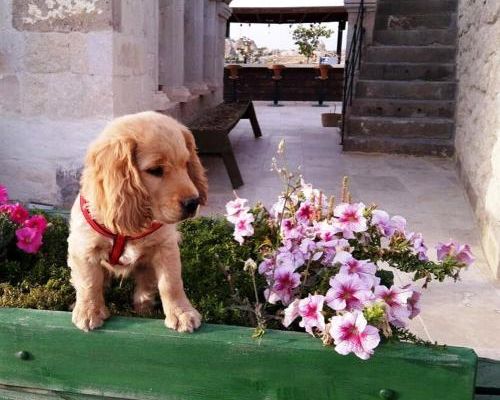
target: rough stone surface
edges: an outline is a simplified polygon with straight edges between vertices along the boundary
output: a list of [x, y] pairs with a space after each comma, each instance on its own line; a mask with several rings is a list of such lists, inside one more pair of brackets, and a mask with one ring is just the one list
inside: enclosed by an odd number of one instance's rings
[[496, 1], [460, 0], [458, 17], [459, 39], [457, 58], [458, 91], [456, 121], [456, 151], [459, 168], [480, 225], [486, 255], [494, 272], [500, 278], [500, 118], [499, 114], [500, 106], [500, 55], [498, 44], [500, 36], [500, 3]]
[[69, 38], [67, 34], [57, 33], [44, 33], [26, 34], [26, 41], [24, 57], [23, 56], [25, 71], [32, 73], [49, 73], [60, 72], [69, 70], [70, 62], [70, 51]]
[[13, 75], [1, 76], [0, 74], [0, 112], [18, 112], [20, 109], [20, 95], [19, 82], [17, 77]]
[[[486, 262], [479, 238], [479, 230], [472, 210], [452, 160], [430, 157], [419, 157], [376, 154], [344, 153], [339, 143], [338, 129], [321, 127], [321, 110], [306, 103], [290, 104], [277, 108], [267, 106], [268, 102], [256, 102], [256, 112], [264, 136], [254, 139], [249, 121], [243, 119], [229, 135], [245, 184], [236, 191], [240, 197], [248, 198], [252, 204], [261, 199], [266, 206], [271, 206], [284, 186], [270, 169], [271, 159], [281, 138], [285, 138], [287, 159], [290, 166], [301, 165], [305, 180], [324, 190], [324, 193], [339, 195], [341, 178], [345, 175], [350, 176], [354, 200], [377, 204], [391, 214], [399, 214], [407, 218], [409, 229], [423, 233], [431, 256], [435, 255], [434, 247], [438, 242], [452, 237], [462, 243], [470, 243], [478, 262], [464, 273], [460, 282], [432, 283], [422, 296], [422, 315], [412, 322], [411, 330], [423, 338], [445, 344], [472, 347], [480, 356], [500, 359], [498, 335], [500, 328], [500, 282], [494, 280]], [[224, 214], [224, 204], [234, 197], [229, 179], [222, 160], [217, 157], [203, 157], [202, 161], [208, 170], [209, 186], [208, 206], [201, 209], [203, 214]], [[397, 274], [401, 283], [408, 282], [408, 275]]]
[[108, 30], [112, 29], [113, 23], [113, 0], [75, 0], [71, 1], [63, 0], [12, 0], [12, 24], [17, 30], [24, 31], [49, 32], [63, 32], [80, 31], [85, 32], [99, 30]]

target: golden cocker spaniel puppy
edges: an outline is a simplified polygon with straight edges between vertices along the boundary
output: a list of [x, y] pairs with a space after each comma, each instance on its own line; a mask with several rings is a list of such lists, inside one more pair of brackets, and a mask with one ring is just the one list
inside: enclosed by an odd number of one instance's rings
[[132, 273], [136, 281], [134, 297], [134, 308], [139, 312], [146, 311], [152, 307], [155, 295], [159, 291], [165, 315], [165, 325], [180, 332], [192, 331], [200, 326], [201, 316], [193, 307], [184, 292], [181, 274], [181, 266], [176, 223], [195, 214], [199, 205], [205, 204], [207, 197], [207, 182], [204, 170], [197, 155], [193, 137], [187, 128], [172, 118], [155, 112], [144, 112], [118, 118], [111, 122], [89, 147], [82, 175], [80, 193], [71, 210], [68, 263], [71, 269], [71, 279], [76, 291], [76, 302], [72, 315], [73, 323], [79, 328], [86, 331], [100, 327], [109, 314], [104, 297], [104, 289], [112, 274], [124, 276]]

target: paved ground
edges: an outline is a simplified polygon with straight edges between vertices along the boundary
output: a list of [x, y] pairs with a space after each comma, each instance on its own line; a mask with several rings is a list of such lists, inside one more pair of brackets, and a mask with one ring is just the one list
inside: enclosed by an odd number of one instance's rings
[[[285, 138], [289, 165], [301, 165], [305, 179], [328, 193], [337, 194], [339, 190], [339, 183], [344, 175], [350, 176], [354, 200], [369, 203], [375, 202], [392, 214], [400, 214], [406, 217], [411, 230], [423, 232], [429, 249], [438, 242], [452, 238], [471, 245], [477, 258], [476, 264], [463, 274], [461, 282], [433, 283], [423, 295], [423, 314], [413, 322], [412, 330], [422, 337], [451, 345], [473, 347], [480, 356], [500, 359], [500, 282], [492, 279], [478, 240], [478, 229], [467, 198], [458, 178], [452, 161], [427, 157], [419, 157], [342, 153], [337, 128], [322, 128], [320, 114], [328, 112], [329, 108], [318, 108], [306, 103], [290, 103], [283, 107], [269, 107], [267, 102], [256, 102], [256, 111], [263, 133], [263, 138], [254, 140], [248, 120], [242, 121], [235, 127], [230, 136], [245, 183], [238, 191], [239, 196], [247, 198], [254, 202], [261, 199], [266, 205], [272, 204], [281, 189], [279, 181], [270, 170], [271, 159], [281, 138]], [[214, 157], [204, 157], [203, 161], [208, 170], [210, 186], [209, 204], [202, 213], [211, 214], [223, 212], [225, 203], [232, 198], [232, 189], [221, 159]], [[400, 276], [400, 280], [406, 280], [406, 276]]]

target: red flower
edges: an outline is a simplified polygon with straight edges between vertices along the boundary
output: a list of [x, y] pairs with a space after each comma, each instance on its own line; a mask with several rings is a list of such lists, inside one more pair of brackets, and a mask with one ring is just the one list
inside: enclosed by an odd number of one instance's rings
[[42, 234], [37, 229], [28, 227], [24, 227], [16, 230], [16, 236], [18, 240], [17, 247], [24, 251], [24, 252], [32, 254], [37, 252], [40, 248], [42, 244]]

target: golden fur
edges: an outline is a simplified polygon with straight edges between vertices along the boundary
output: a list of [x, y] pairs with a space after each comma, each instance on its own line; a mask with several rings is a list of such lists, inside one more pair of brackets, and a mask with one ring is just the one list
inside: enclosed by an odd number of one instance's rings
[[[191, 331], [199, 327], [201, 320], [199, 313], [194, 309], [184, 293], [178, 244], [178, 236], [175, 225], [186, 216], [181, 202], [198, 197], [201, 204], [205, 204], [207, 197], [207, 182], [204, 170], [197, 155], [194, 139], [188, 129], [172, 118], [153, 112], [144, 112], [118, 118], [111, 122], [90, 146], [86, 158], [81, 183], [81, 193], [88, 202], [90, 213], [95, 220], [112, 231], [124, 235], [137, 236], [157, 220], [164, 224], [161, 228], [142, 239], [128, 241], [120, 260], [121, 265], [111, 266], [107, 263], [112, 241], [93, 230], [83, 217], [77, 197], [71, 212], [68, 262], [71, 269], [72, 281], [77, 293], [72, 320], [77, 327], [86, 331], [99, 327], [110, 314], [105, 304], [103, 291], [112, 271], [117, 275], [132, 274], [136, 280], [134, 306], [138, 312], [146, 311], [152, 306], [155, 295], [159, 291], [165, 315], [165, 326], [180, 331]], [[162, 168], [162, 176], [154, 173], [157, 168]]]

